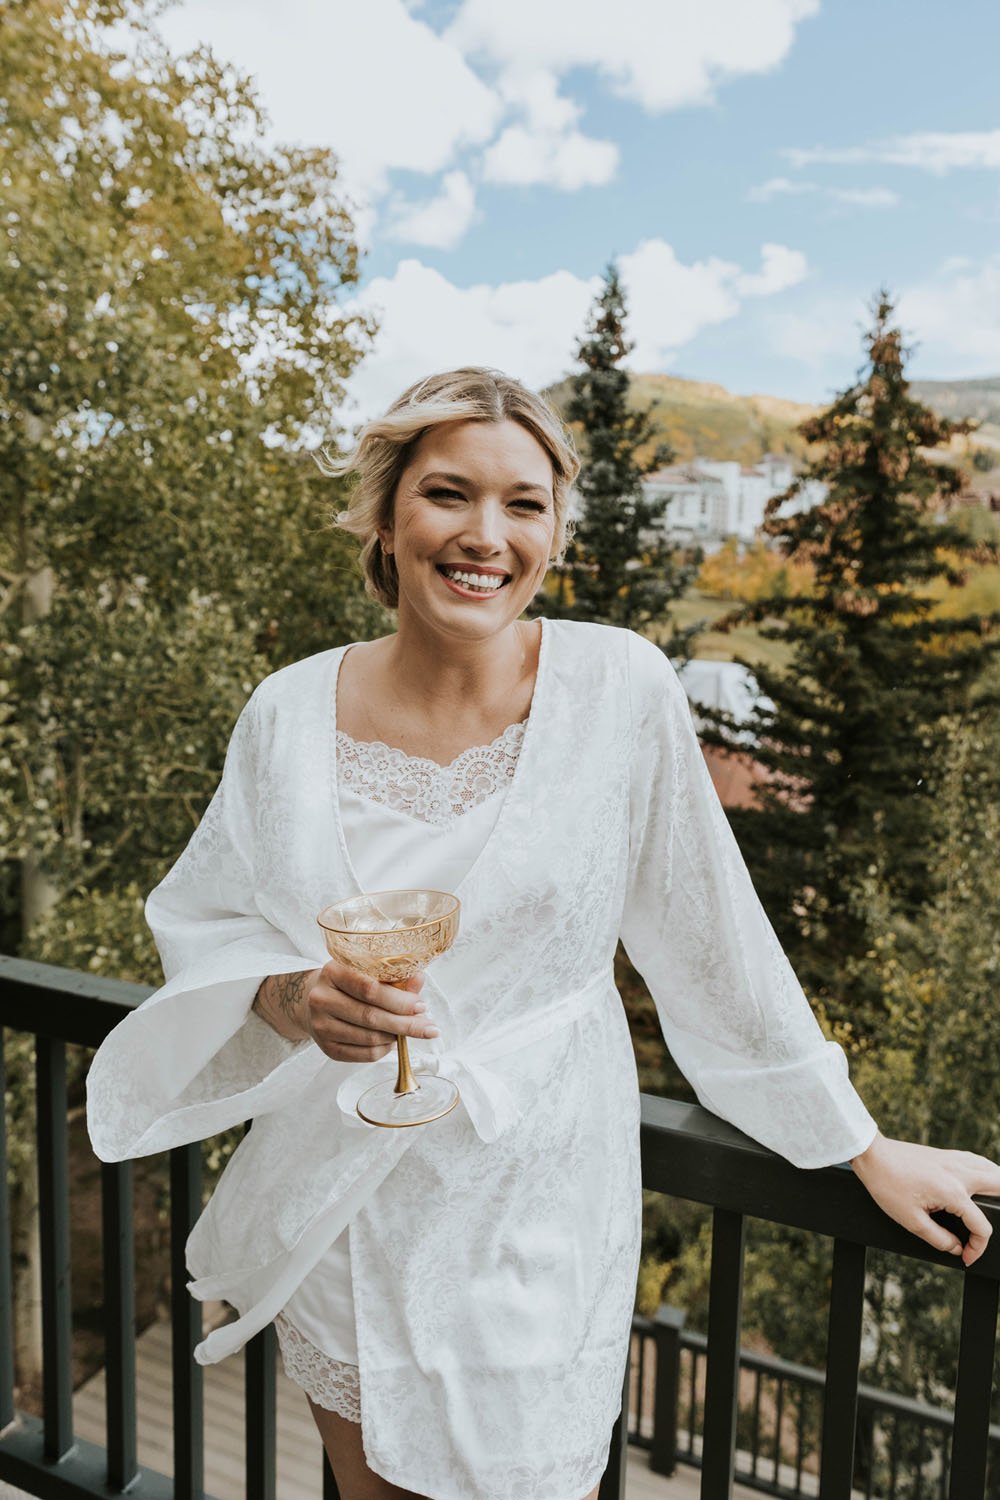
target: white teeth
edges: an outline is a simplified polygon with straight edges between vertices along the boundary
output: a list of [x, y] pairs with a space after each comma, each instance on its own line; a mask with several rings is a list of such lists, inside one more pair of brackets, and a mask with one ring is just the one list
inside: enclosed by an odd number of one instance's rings
[[506, 581], [504, 577], [496, 575], [486, 575], [447, 568], [441, 569], [447, 577], [464, 585], [491, 591], [496, 591]]

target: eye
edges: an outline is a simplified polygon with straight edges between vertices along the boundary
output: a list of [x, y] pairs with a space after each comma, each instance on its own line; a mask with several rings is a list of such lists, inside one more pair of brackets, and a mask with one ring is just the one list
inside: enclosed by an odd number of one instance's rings
[[427, 497], [434, 499], [457, 500], [464, 500], [464, 495], [457, 491], [452, 489], [441, 487], [437, 487], [426, 490]]
[[519, 499], [513, 502], [515, 507], [539, 513], [545, 512], [549, 507], [538, 500], [526, 499]]

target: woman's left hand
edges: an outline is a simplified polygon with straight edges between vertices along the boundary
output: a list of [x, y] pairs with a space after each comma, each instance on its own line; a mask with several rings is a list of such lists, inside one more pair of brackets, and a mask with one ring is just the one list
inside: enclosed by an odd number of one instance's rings
[[[960, 1150], [942, 1149], [884, 1137], [880, 1133], [868, 1148], [850, 1163], [874, 1200], [891, 1218], [938, 1250], [961, 1256], [965, 1265], [970, 1267], [984, 1251], [993, 1231], [989, 1221], [972, 1199], [974, 1193], [1000, 1197], [1000, 1166], [988, 1158]], [[961, 1219], [970, 1233], [964, 1248], [956, 1235], [930, 1218], [931, 1212], [943, 1210]]]

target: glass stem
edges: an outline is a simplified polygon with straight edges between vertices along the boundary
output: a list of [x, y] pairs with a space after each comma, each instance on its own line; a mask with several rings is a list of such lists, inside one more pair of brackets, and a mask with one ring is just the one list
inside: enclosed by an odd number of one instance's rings
[[419, 1085], [416, 1081], [410, 1065], [407, 1040], [403, 1035], [398, 1035], [397, 1040], [398, 1064], [398, 1074], [394, 1092], [396, 1096], [410, 1094], [419, 1091]]

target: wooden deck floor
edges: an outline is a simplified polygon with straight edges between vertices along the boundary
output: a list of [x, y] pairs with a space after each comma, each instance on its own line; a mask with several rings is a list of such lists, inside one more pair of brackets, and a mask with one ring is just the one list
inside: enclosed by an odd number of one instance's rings
[[[244, 1445], [244, 1369], [242, 1353], [205, 1369], [205, 1492], [215, 1500], [242, 1500], [245, 1494]], [[140, 1464], [168, 1475], [172, 1472], [172, 1402], [169, 1325], [157, 1322], [139, 1337], [137, 1348], [138, 1454]], [[321, 1500], [321, 1444], [302, 1391], [285, 1376], [279, 1355], [277, 1385], [277, 1500]], [[668, 1479], [650, 1473], [646, 1454], [633, 1450], [628, 1457], [627, 1500], [699, 1500], [700, 1472], [681, 1464], [676, 1475]], [[74, 1395], [74, 1431], [79, 1437], [104, 1446], [104, 1373], [97, 1374]], [[0, 1483], [0, 1500], [23, 1500], [22, 1492]], [[732, 1500], [749, 1500], [757, 1493], [737, 1484]]]

